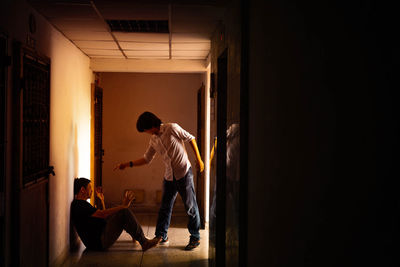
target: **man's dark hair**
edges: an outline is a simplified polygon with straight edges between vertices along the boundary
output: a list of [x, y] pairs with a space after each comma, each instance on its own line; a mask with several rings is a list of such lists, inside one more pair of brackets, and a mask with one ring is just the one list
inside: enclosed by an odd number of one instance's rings
[[146, 130], [148, 130], [154, 127], [159, 128], [162, 122], [157, 116], [150, 112], [148, 112], [146, 111], [140, 115], [137, 121], [136, 127], [139, 132], [143, 132]]
[[90, 180], [86, 178], [75, 178], [74, 181], [74, 195], [77, 195], [82, 187], [86, 188], [87, 186], [90, 182]]

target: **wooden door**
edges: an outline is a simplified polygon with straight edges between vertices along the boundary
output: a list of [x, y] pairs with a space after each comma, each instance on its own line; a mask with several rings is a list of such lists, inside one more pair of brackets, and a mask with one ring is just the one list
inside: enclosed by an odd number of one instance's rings
[[49, 164], [50, 102], [50, 62], [47, 58], [39, 56], [33, 51], [15, 44], [13, 55], [13, 89], [14, 109], [13, 115], [15, 139], [14, 146], [13, 169], [14, 169], [12, 185], [12, 217], [13, 223], [12, 256], [13, 266], [48, 266], [48, 229], [49, 221], [48, 184], [50, 173], [54, 174], [53, 169]]

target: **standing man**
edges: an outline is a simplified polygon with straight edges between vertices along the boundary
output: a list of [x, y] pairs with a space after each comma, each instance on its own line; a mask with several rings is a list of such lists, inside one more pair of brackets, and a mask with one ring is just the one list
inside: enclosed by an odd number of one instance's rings
[[202, 172], [204, 168], [204, 164], [202, 160], [194, 137], [175, 123], [167, 123], [163, 124], [157, 116], [150, 112], [145, 112], [138, 117], [136, 128], [140, 132], [144, 132], [151, 135], [149, 146], [143, 157], [139, 159], [118, 164], [113, 170], [119, 169], [122, 170], [128, 167], [139, 166], [150, 163], [155, 156], [156, 152], [160, 154], [163, 159], [165, 166], [162, 201], [158, 216], [155, 235], [160, 241], [160, 245], [168, 245], [168, 238], [167, 234], [169, 226], [174, 202], [178, 193], [181, 195], [188, 218], [188, 229], [191, 235], [189, 243], [184, 249], [191, 250], [197, 247], [200, 243], [200, 217], [194, 189], [192, 168], [183, 142], [189, 142], [192, 149], [196, 156], [197, 168]]

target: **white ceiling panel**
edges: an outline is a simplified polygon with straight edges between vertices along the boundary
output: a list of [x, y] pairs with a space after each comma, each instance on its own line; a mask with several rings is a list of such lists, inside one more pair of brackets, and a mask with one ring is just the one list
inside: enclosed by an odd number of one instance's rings
[[158, 57], [169, 57], [169, 51], [140, 51], [124, 50], [124, 53], [129, 57], [151, 57], [149, 58]]
[[51, 19], [50, 22], [54, 24], [58, 29], [62, 31], [79, 29], [85, 31], [107, 31], [106, 25], [101, 20], [97, 19], [60, 19], [56, 18], [58, 19]]
[[199, 57], [206, 58], [209, 53], [209, 51], [179, 51], [173, 50], [172, 53], [172, 57], [188, 57], [186, 56], [193, 57]]
[[98, 49], [82, 49], [83, 52], [90, 56], [115, 56], [121, 56], [122, 54], [120, 50], [116, 50]]
[[210, 42], [210, 37], [208, 33], [173, 33], [172, 36], [172, 42], [174, 43], [185, 42], [193, 42], [197, 43], [202, 42]]
[[127, 59], [128, 60], [136, 59], [141, 60], [160, 60], [158, 59], [165, 60], [169, 60], [169, 56], [128, 56]]
[[119, 49], [117, 44], [113, 41], [74, 41], [75, 44], [82, 49], [88, 48], [95, 49], [113, 49], [117, 50]]
[[152, 43], [132, 42], [119, 42], [120, 45], [122, 49], [127, 50], [169, 50], [169, 43]]
[[207, 42], [199, 43], [193, 43], [187, 42], [189, 43], [172, 43], [172, 47], [171, 45], [172, 50], [181, 50], [185, 51], [190, 50], [188, 51], [198, 50], [202, 50], [209, 51], [211, 47], [211, 43], [210, 42], [206, 43]]
[[190, 33], [195, 32], [204, 33], [208, 33], [211, 35], [215, 28], [218, 22], [209, 20], [185, 21], [177, 21], [173, 20], [172, 23], [172, 32], [175, 33]]
[[117, 38], [118, 42], [126, 41], [147, 42], [169, 42], [169, 34], [153, 33], [133, 33], [117, 32], [113, 32], [114, 36]]
[[168, 20], [168, 5], [166, 4], [151, 5], [147, 4], [142, 4], [135, 2], [131, 1], [127, 1], [121, 2], [117, 5], [112, 1], [95, 1], [96, 6], [102, 14], [105, 19], [131, 20]]
[[178, 4], [173, 6], [173, 14], [174, 14], [173, 18], [179, 20], [196, 20], [201, 19], [220, 20], [223, 18], [224, 12], [224, 8], [218, 8], [214, 6], [213, 7], [204, 5], [180, 5]]
[[99, 59], [103, 58], [106, 59], [125, 59], [125, 57], [121, 54], [119, 55], [91, 55], [90, 58], [94, 58]]
[[92, 31], [72, 30], [68, 30], [64, 31], [64, 33], [69, 39], [75, 41], [80, 40], [99, 41], [109, 41], [113, 40], [113, 39], [110, 33], [106, 31]]
[[179, 73], [186, 72], [184, 73], [197, 72], [204, 73], [207, 68], [207, 64], [205, 60], [188, 60], [180, 59], [176, 60], [174, 59], [168, 60], [168, 58], [158, 59], [145, 59], [141, 58], [135, 59], [114, 59], [100, 58], [96, 58], [91, 60], [90, 64], [90, 68], [94, 71], [103, 72], [132, 72], [163, 73]]
[[40, 3], [35, 7], [40, 13], [45, 14], [46, 19], [59, 18], [72, 18], [76, 19], [80, 18], [84, 19], [85, 18], [96, 18], [98, 17], [95, 11], [92, 7], [88, 0], [86, 3], [73, 3], [65, 1], [53, 2]]
[[[197, 59], [204, 60], [208, 55], [211, 48], [211, 37], [217, 25], [224, 15], [225, 9], [221, 6], [217, 6], [206, 0], [197, 0], [196, 3], [187, 1], [141, 0], [136, 1], [124, 0], [28, 0], [41, 14], [80, 49], [91, 58], [124, 59], [169, 59], [170, 45], [172, 52], [172, 58], [182, 62], [182, 59]], [[105, 20], [170, 20], [171, 33], [155, 33], [111, 32]], [[121, 30], [125, 30], [122, 26]]]
[[172, 59], [177, 60], [206, 60], [206, 57], [200, 56], [173, 56]]

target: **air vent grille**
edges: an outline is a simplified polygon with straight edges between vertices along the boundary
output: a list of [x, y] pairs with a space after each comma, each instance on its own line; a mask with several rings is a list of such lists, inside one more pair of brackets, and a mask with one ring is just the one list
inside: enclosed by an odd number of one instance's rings
[[168, 20], [106, 20], [112, 32], [129, 32], [150, 33], [169, 33]]

